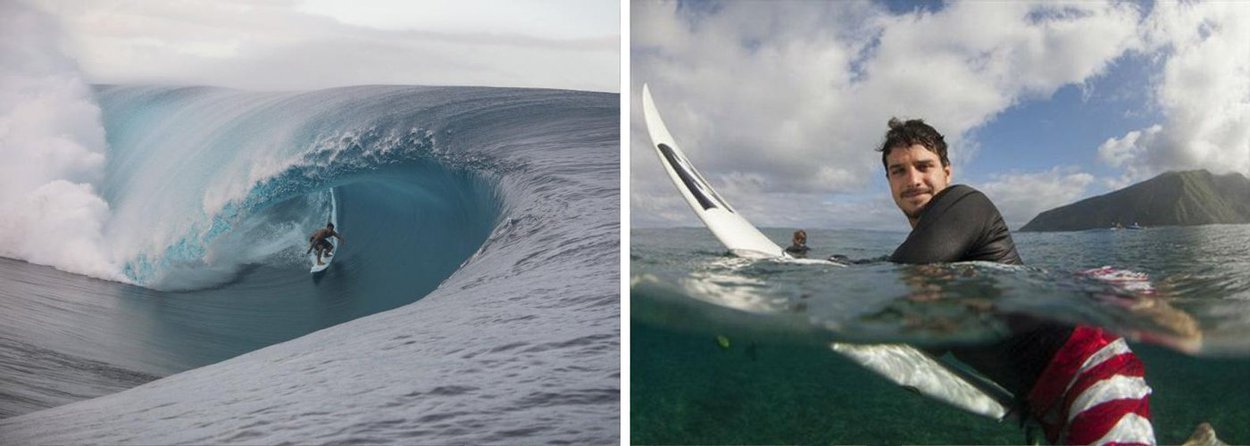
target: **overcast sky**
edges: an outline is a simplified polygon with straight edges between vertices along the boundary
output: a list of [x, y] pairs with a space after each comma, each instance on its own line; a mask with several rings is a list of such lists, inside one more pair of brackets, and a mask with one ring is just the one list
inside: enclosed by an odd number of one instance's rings
[[954, 181], [982, 189], [998, 206], [1014, 230], [1042, 211], [1119, 188], [1169, 170], [1199, 168], [1250, 175], [1250, 2], [1111, 3], [935, 2], [714, 2], [633, 2], [631, 12], [631, 223], [636, 226], [699, 225], [662, 172], [641, 120], [640, 86], [647, 82], [674, 138], [722, 195], [758, 226], [907, 230], [906, 221], [891, 200], [876, 146], [881, 143], [889, 117], [923, 118], [947, 136], [954, 165]]
[[300, 90], [365, 84], [476, 85], [538, 87], [619, 92], [620, 14], [617, 0], [223, 0], [175, 2], [140, 0], [33, 0], [35, 5], [59, 18], [65, 52], [77, 61], [89, 81], [99, 83], [149, 83], [211, 85], [260, 90]]

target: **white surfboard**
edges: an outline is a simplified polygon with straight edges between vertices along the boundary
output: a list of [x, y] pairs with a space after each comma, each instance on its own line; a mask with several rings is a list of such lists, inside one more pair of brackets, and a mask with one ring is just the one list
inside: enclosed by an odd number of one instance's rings
[[687, 159], [672, 138], [653, 103], [648, 86], [643, 87], [643, 105], [645, 122], [655, 150], [671, 180], [696, 214], [722, 243], [734, 253], [741, 256], [767, 258], [785, 256], [783, 249], [769, 239], [741, 216], [711, 188], [709, 184]]
[[[334, 254], [338, 254], [339, 241], [337, 237], [331, 237], [330, 242], [334, 247], [330, 254], [322, 256], [323, 264], [317, 265], [317, 254], [315, 250], [307, 255], [311, 264], [310, 273], [315, 274], [325, 270], [329, 267], [334, 258]], [[331, 209], [329, 218], [329, 222], [335, 225], [336, 231], [338, 230], [337, 213], [337, 205], [332, 188], [331, 188]]]
[[[898, 344], [868, 345], [833, 343], [831, 349], [899, 385], [967, 411], [999, 420], [1007, 416], [1011, 396], [1001, 388], [994, 389], [990, 383], [983, 382], [976, 385], [961, 376], [967, 373], [949, 367], [928, 354], [908, 345]], [[653, 100], [648, 85], [643, 85], [643, 109], [646, 125], [655, 150], [670, 179], [696, 214], [722, 243], [737, 255], [754, 258], [772, 258], [785, 257], [784, 251], [732, 208], [723, 198], [718, 195], [689, 161], [674, 141], [663, 122]]]

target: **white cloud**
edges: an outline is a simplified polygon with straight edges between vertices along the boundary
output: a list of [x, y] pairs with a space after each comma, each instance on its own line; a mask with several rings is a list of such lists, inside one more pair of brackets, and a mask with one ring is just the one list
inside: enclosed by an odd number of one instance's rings
[[[731, 202], [759, 202], [774, 214], [783, 211], [781, 194], [863, 194], [873, 178], [881, 176], [880, 155], [872, 149], [880, 142], [890, 116], [924, 118], [946, 135], [957, 171], [976, 150], [967, 135], [1013, 105], [1029, 99], [1046, 98], [1065, 85], [1081, 84], [1100, 74], [1125, 51], [1140, 47], [1136, 27], [1142, 16], [1134, 5], [1122, 3], [1028, 4], [1009, 2], [956, 2], [939, 11], [894, 15], [875, 4], [839, 2], [724, 2], [707, 11], [689, 12], [672, 3], [637, 3], [632, 5], [632, 89], [636, 92], [648, 81], [672, 134], [714, 185], [728, 189], [735, 178], [756, 178], [744, 195], [725, 194]], [[638, 213], [641, 197], [679, 201], [654, 159], [635, 96], [631, 133], [631, 204]], [[839, 221], [840, 216], [831, 215], [811, 222]]]
[[1123, 174], [1120, 178], [1107, 181], [1115, 189], [1121, 188], [1143, 180], [1148, 179], [1158, 173], [1154, 168], [1143, 168], [1143, 162], [1151, 155], [1150, 149], [1161, 145], [1159, 144], [1164, 128], [1160, 125], [1155, 125], [1146, 129], [1131, 131], [1120, 138], [1110, 138], [1098, 147], [1099, 158], [1106, 164], [1122, 169]]
[[419, 30], [444, 33], [456, 33], [473, 30], [504, 34], [553, 37], [562, 39], [593, 38], [619, 35], [619, 3], [614, 0], [475, 0], [471, 2], [460, 0], [356, 0], [349, 2], [338, 0], [301, 0], [297, 11], [330, 17], [347, 24], [393, 30]]
[[[1143, 38], [1149, 50], [1166, 59], [1160, 78], [1153, 86], [1154, 97], [1164, 117], [1163, 123], [1144, 130], [1128, 132], [1124, 137], [1110, 140], [1100, 148], [1100, 156], [1109, 150], [1114, 156], [1102, 158], [1110, 165], [1123, 168], [1127, 177], [1138, 181], [1168, 170], [1203, 168], [1219, 173], [1238, 172], [1250, 175], [1250, 4], [1239, 2], [1159, 2], [1144, 23]], [[1116, 144], [1132, 146], [1126, 149], [1117, 149]]]
[[1064, 167], [1058, 166], [1046, 171], [1036, 172], [1015, 172], [993, 175], [990, 181], [974, 185], [980, 190], [997, 206], [1011, 229], [1018, 229], [1041, 212], [1060, 206], [1070, 204], [1086, 196], [1090, 185], [1095, 183], [1095, 177], [1072, 166]]
[[[517, 86], [619, 91], [619, 22], [603, 19], [620, 13], [616, 5], [602, 0], [571, 9], [551, 9], [561, 4], [523, 3], [507, 8], [488, 8], [488, 3], [461, 2], [439, 9], [439, 14], [417, 14], [412, 3], [403, 8], [384, 2], [356, 5], [350, 10], [331, 8], [320, 3], [299, 4], [289, 1], [138, 2], [132, 1], [41, 0], [41, 7], [59, 16], [67, 35], [67, 45], [92, 83], [158, 83], [212, 85], [261, 90], [296, 90], [367, 84], [405, 84]], [[602, 31], [594, 34], [583, 26], [553, 26], [552, 22], [594, 22]], [[518, 25], [507, 27], [491, 26], [510, 15]], [[587, 20], [577, 21], [569, 12], [585, 13]], [[375, 23], [378, 17], [389, 11], [389, 22]], [[440, 17], [450, 22], [445, 26], [436, 26]], [[524, 7], [525, 13], [507, 12]]]
[[1144, 152], [1146, 146], [1151, 145], [1162, 130], [1162, 126], [1156, 125], [1146, 129], [1128, 132], [1123, 138], [1109, 138], [1098, 149], [1100, 159], [1110, 165], [1117, 167], [1122, 167], [1130, 163]]

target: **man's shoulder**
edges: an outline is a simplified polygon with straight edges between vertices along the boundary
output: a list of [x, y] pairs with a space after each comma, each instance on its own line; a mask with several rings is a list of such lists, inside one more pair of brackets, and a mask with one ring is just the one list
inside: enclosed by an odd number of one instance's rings
[[952, 205], [957, 202], [966, 204], [993, 205], [987, 196], [979, 190], [967, 185], [961, 184], [955, 184], [948, 187], [942, 191], [941, 201]]
[[996, 207], [985, 194], [970, 186], [959, 184], [955, 184], [944, 189], [930, 202], [920, 220], [920, 225], [929, 226], [943, 224], [951, 219], [966, 220], [993, 220], [1000, 215]]
[[948, 195], [956, 196], [960, 197], [970, 195], [984, 195], [982, 192], [968, 185], [962, 184], [954, 184], [947, 187], [945, 191]]
[[988, 201], [984, 194], [968, 185], [956, 184], [947, 187], [938, 193], [932, 200], [928, 207], [929, 211], [940, 209], [950, 209], [958, 204], [961, 208], [967, 203], [983, 201]]

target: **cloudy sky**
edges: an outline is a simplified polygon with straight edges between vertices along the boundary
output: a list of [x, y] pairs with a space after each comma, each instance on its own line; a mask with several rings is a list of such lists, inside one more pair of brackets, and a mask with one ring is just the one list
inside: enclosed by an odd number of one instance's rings
[[152, 83], [211, 85], [260, 90], [298, 90], [367, 84], [477, 85], [539, 87], [619, 92], [620, 4], [613, 0], [225, 0], [172, 2], [143, 0], [31, 0], [37, 7], [57, 17], [64, 51], [77, 62], [90, 82], [102, 83]]
[[946, 135], [954, 165], [954, 181], [980, 188], [996, 203], [1013, 229], [1021, 226], [1041, 211], [1113, 190], [1169, 170], [1201, 168], [1250, 175], [1250, 2], [1071, 3], [975, 2], [696, 2], [633, 2], [631, 9], [630, 221], [635, 226], [695, 226], [699, 224], [663, 174], [641, 120], [641, 85], [648, 82], [670, 131], [694, 163], [725, 198], [758, 226], [906, 230], [906, 221], [890, 199], [877, 147], [891, 116], [925, 119]]

